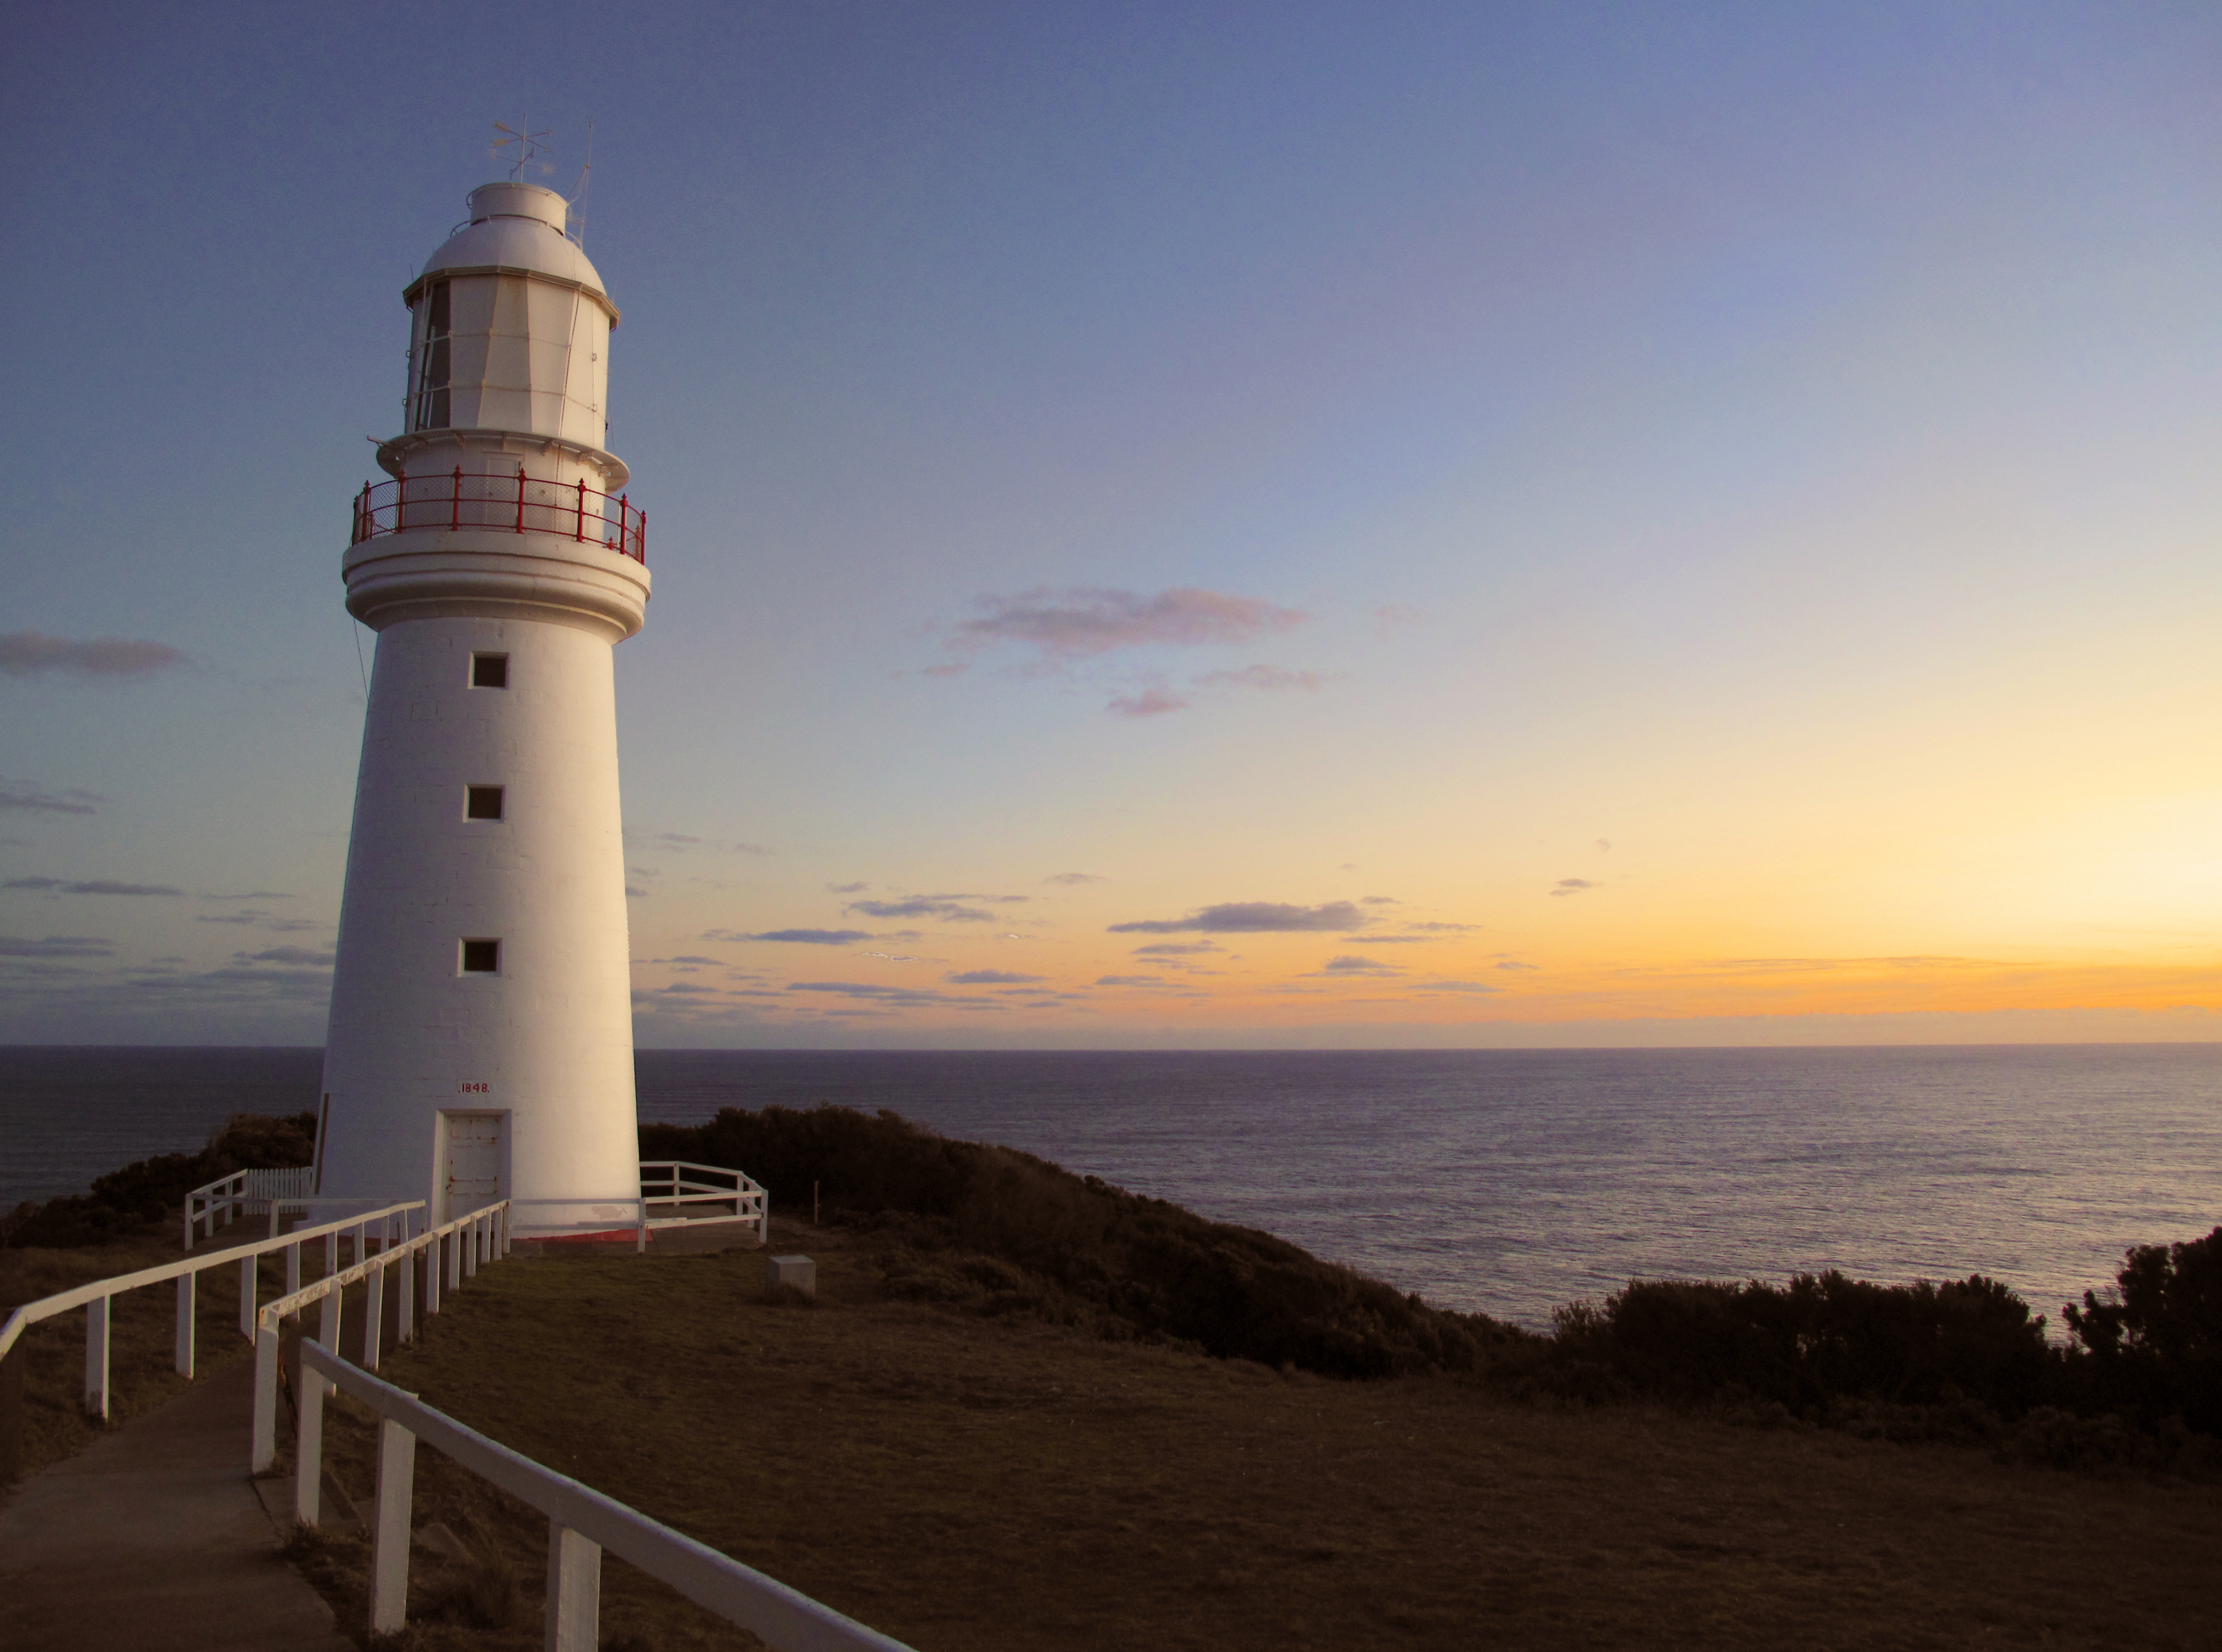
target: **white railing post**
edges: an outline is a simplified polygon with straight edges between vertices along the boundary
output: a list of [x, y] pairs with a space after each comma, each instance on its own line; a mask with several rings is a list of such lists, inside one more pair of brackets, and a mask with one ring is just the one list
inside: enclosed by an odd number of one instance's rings
[[304, 1359], [301, 1361], [297, 1388], [298, 1426], [295, 1481], [295, 1511], [297, 1522], [313, 1528], [321, 1523], [322, 1424], [326, 1379]]
[[366, 1370], [377, 1370], [379, 1364], [380, 1347], [383, 1339], [384, 1311], [384, 1276], [386, 1270], [381, 1266], [371, 1269], [365, 1278], [366, 1296], [361, 1366]]
[[444, 1242], [447, 1253], [447, 1272], [445, 1285], [447, 1291], [453, 1291], [460, 1288], [463, 1262], [464, 1233], [459, 1228], [449, 1231]]
[[415, 1280], [421, 1253], [410, 1252], [401, 1259], [399, 1269], [396, 1339], [398, 1344], [414, 1341], [416, 1325], [415, 1305]]
[[251, 1254], [240, 1262], [239, 1308], [240, 1327], [242, 1336], [251, 1341], [255, 1338], [255, 1315], [257, 1288], [259, 1281], [258, 1259]]
[[300, 1290], [302, 1265], [301, 1245], [297, 1242], [286, 1249], [286, 1276], [285, 1294], [292, 1296]]
[[375, 1525], [373, 1542], [370, 1628], [373, 1634], [394, 1634], [405, 1628], [414, 1457], [417, 1437], [399, 1422], [381, 1416], [379, 1429]]
[[339, 1271], [339, 1231], [336, 1228], [325, 1234], [325, 1262], [324, 1273], [328, 1276]]
[[178, 1374], [190, 1380], [195, 1375], [196, 1289], [197, 1273], [188, 1272], [179, 1276], [176, 1282], [176, 1320], [174, 1339], [174, 1368]]
[[103, 1295], [86, 1303], [85, 1408], [87, 1413], [105, 1421], [110, 1415], [110, 1327], [111, 1297]]
[[599, 1645], [599, 1607], [602, 1550], [599, 1545], [557, 1521], [550, 1519], [545, 1617], [547, 1652], [595, 1652]]
[[440, 1311], [442, 1253], [444, 1241], [442, 1237], [434, 1236], [424, 1252], [424, 1312], [428, 1318]]
[[512, 1240], [512, 1208], [505, 1203], [495, 1214], [499, 1245], [498, 1254], [501, 1259], [511, 1255]]
[[260, 1473], [269, 1469], [275, 1462], [278, 1401], [279, 1339], [275, 1320], [256, 1335], [250, 1462], [250, 1473]]

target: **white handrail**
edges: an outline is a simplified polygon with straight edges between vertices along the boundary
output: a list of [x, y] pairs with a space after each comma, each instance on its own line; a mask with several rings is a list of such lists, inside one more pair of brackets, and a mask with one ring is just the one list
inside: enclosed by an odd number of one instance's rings
[[385, 1205], [314, 1228], [213, 1253], [94, 1281], [17, 1307], [0, 1328], [0, 1360], [4, 1360], [28, 1325], [81, 1306], [87, 1310], [85, 1408], [88, 1413], [106, 1419], [110, 1410], [110, 1299], [125, 1291], [169, 1280], [178, 1281], [174, 1366], [179, 1375], [192, 1377], [195, 1360], [194, 1280], [200, 1272], [236, 1262], [241, 1269], [242, 1335], [254, 1338], [256, 1262], [272, 1251], [286, 1251], [289, 1289], [298, 1289], [300, 1245], [320, 1236], [327, 1239], [328, 1266], [336, 1262], [337, 1234], [353, 1228], [359, 1259], [369, 1229], [375, 1224], [386, 1228], [424, 1206], [423, 1200]]
[[364, 1365], [376, 1366], [384, 1330], [384, 1273], [388, 1266], [402, 1265], [396, 1340], [412, 1341], [416, 1330], [415, 1268], [409, 1262], [417, 1253], [430, 1251], [424, 1291], [424, 1312], [437, 1313], [442, 1296], [443, 1242], [453, 1239], [445, 1253], [446, 1288], [455, 1290], [463, 1277], [474, 1276], [480, 1264], [510, 1253], [510, 1201], [500, 1201], [387, 1246], [371, 1256], [359, 1253], [355, 1263], [262, 1306], [253, 1336], [256, 1346], [249, 1473], [260, 1473], [275, 1462], [280, 1322], [315, 1300], [323, 1302], [317, 1341], [336, 1352], [340, 1343], [342, 1294], [349, 1285], [367, 1280]]
[[547, 1646], [559, 1652], [591, 1651], [598, 1643], [600, 1558], [604, 1550], [613, 1553], [720, 1617], [752, 1631], [780, 1652], [912, 1652], [907, 1646], [462, 1424], [414, 1397], [350, 1365], [322, 1346], [304, 1341], [297, 1481], [298, 1517], [313, 1522], [321, 1474], [322, 1405], [326, 1382], [369, 1406], [380, 1418], [370, 1606], [373, 1633], [395, 1633], [405, 1627], [414, 1448], [420, 1437], [457, 1463], [549, 1517]]

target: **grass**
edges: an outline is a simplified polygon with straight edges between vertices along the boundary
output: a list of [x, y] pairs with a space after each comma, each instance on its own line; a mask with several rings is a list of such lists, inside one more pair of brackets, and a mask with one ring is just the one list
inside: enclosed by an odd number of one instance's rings
[[[818, 1258], [820, 1296], [814, 1308], [766, 1294], [760, 1253], [511, 1260], [481, 1272], [385, 1374], [472, 1425], [922, 1649], [1648, 1646], [1936, 1648], [2006, 1643], [2059, 1647], [2211, 1648], [2222, 1643], [2222, 1498], [2210, 1487], [2075, 1476], [1943, 1446], [1898, 1446], [1809, 1428], [1752, 1429], [1629, 1405], [1579, 1411], [1513, 1403], [1447, 1374], [1345, 1382], [985, 1310], [896, 1299], [869, 1235], [778, 1222], [772, 1247]], [[419, 1555], [414, 1647], [537, 1647], [546, 1526], [425, 1450], [418, 1454], [417, 1521], [446, 1523], [474, 1549], [470, 1564]], [[605, 1567], [604, 1644], [665, 1651], [751, 1644], [618, 1561]], [[301, 1554], [349, 1626], [361, 1623], [362, 1545], [320, 1537]], [[335, 1407], [328, 1461], [355, 1497], [372, 1492], [368, 1422]], [[501, 1598], [504, 1575], [514, 1602], [505, 1625], [474, 1600]]]

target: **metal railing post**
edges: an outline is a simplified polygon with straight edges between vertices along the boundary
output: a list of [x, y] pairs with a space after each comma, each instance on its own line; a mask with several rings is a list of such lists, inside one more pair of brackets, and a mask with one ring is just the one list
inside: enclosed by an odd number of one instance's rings
[[515, 531], [520, 534], [524, 531], [524, 515], [526, 474], [524, 467], [519, 466], [517, 475], [518, 493]]
[[255, 1338], [255, 1310], [259, 1278], [258, 1259], [251, 1254], [239, 1264], [239, 1316], [242, 1335], [251, 1341]]
[[110, 1331], [111, 1297], [103, 1295], [86, 1304], [85, 1409], [88, 1414], [105, 1421], [110, 1415]]
[[451, 503], [451, 529], [460, 528], [460, 497], [462, 472], [461, 467], [457, 466], [453, 472], [453, 496]]
[[585, 488], [583, 478], [577, 482], [577, 497], [574, 541], [583, 542], [583, 510]]
[[381, 1416], [379, 1429], [375, 1527], [373, 1533], [369, 1629], [375, 1634], [394, 1634], [405, 1627], [414, 1457], [417, 1437], [399, 1423]]
[[602, 1550], [599, 1545], [552, 1518], [549, 1526], [545, 1618], [547, 1652], [595, 1652], [599, 1643], [599, 1608]]
[[197, 1273], [188, 1272], [179, 1276], [176, 1282], [176, 1319], [174, 1338], [174, 1369], [178, 1374], [190, 1380], [194, 1376], [196, 1323], [195, 1312]]

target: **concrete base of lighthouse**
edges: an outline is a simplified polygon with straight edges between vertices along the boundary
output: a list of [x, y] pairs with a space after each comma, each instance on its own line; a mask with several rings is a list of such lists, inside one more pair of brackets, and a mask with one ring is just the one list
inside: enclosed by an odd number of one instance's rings
[[[507, 614], [440, 613], [441, 606], [484, 601], [487, 593], [451, 591], [468, 547], [441, 548], [448, 535], [427, 536], [417, 581], [392, 553], [413, 534], [385, 540], [379, 582], [389, 600], [367, 618], [382, 624], [368, 707], [327, 1046], [317, 1190], [325, 1197], [428, 1198], [434, 1221], [508, 1197], [518, 1234], [601, 1231], [631, 1225], [639, 1209], [629, 970], [612, 645], [618, 626], [565, 603], [536, 604], [528, 579], [513, 579]], [[644, 597], [645, 569], [611, 556], [601, 568]]]

